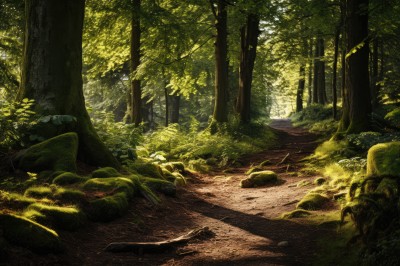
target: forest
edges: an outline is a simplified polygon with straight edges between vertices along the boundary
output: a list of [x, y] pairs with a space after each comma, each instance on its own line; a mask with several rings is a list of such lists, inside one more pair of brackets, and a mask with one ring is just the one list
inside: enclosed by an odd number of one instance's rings
[[400, 0], [394, 0], [31, 0], [0, 0], [0, 265], [400, 265], [400, 84]]

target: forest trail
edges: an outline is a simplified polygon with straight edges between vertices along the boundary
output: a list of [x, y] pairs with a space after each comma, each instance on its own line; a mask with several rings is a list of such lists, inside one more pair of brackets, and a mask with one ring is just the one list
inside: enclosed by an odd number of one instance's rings
[[[302, 174], [298, 176], [292, 174], [303, 168], [303, 163], [298, 161], [310, 154], [318, 144], [316, 135], [310, 134], [304, 129], [292, 127], [289, 120], [274, 120], [270, 126], [280, 131], [280, 146], [274, 149], [262, 152], [243, 159], [243, 167], [231, 169], [230, 173], [216, 172], [194, 178], [189, 185], [180, 189], [175, 198], [166, 198], [161, 207], [154, 207], [142, 199], [138, 199], [127, 215], [110, 223], [102, 224], [93, 224], [74, 233], [65, 233], [61, 235], [68, 247], [65, 255], [49, 258], [49, 264], [92, 265], [251, 265], [308, 265], [316, 251], [317, 238], [327, 233], [326, 229], [311, 225], [302, 219], [282, 220], [278, 218], [282, 213], [294, 210], [297, 200], [301, 199], [310, 187], [296, 187], [297, 182], [306, 179], [312, 182], [317, 176]], [[161, 241], [179, 236], [193, 229], [206, 226], [213, 232], [213, 236], [197, 239], [177, 249], [155, 254], [110, 253], [103, 251], [108, 243], [118, 241]], [[272, 164], [267, 168], [276, 172], [285, 181], [273, 186], [241, 189], [239, 184], [251, 164], [255, 165], [265, 160], [270, 160]], [[283, 241], [288, 241], [288, 246], [277, 245]], [[284, 163], [278, 164], [289, 153]]]

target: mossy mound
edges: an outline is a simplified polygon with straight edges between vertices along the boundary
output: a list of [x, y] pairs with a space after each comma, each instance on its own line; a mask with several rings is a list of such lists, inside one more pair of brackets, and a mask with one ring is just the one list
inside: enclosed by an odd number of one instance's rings
[[324, 184], [326, 181], [326, 179], [322, 177], [318, 177], [320, 178], [316, 178], [313, 182], [314, 184], [319, 186]]
[[164, 179], [163, 173], [161, 167], [158, 165], [151, 163], [138, 161], [134, 161], [136, 162], [129, 164], [129, 169], [134, 171], [134, 172], [146, 177], [162, 179]]
[[177, 171], [182, 174], [185, 170], [185, 167], [183, 163], [181, 162], [169, 162], [162, 165], [168, 170], [168, 171], [173, 172]]
[[94, 200], [89, 203], [88, 212], [89, 219], [95, 221], [104, 222], [108, 222], [120, 217], [126, 213], [128, 209], [129, 205], [128, 198], [125, 192], [120, 192], [113, 195]]
[[64, 188], [60, 187], [62, 188], [57, 188], [54, 194], [54, 199], [57, 199], [69, 202], [76, 203], [81, 203], [85, 201], [86, 199], [86, 195], [85, 193], [81, 191], [76, 189]]
[[177, 172], [174, 172], [173, 175], [175, 176], [175, 180], [172, 182], [177, 186], [183, 186], [187, 184], [186, 178], [181, 174]]
[[251, 173], [263, 171], [263, 168], [259, 166], [254, 166], [256, 167], [252, 167], [248, 170], [247, 170], [245, 174], [248, 175], [253, 174]]
[[273, 163], [269, 160], [266, 160], [262, 162], [259, 164], [260, 167], [264, 167], [272, 164]]
[[383, 178], [376, 189], [376, 192], [385, 194], [387, 198], [395, 198], [399, 193], [399, 185], [396, 179], [387, 178]]
[[96, 170], [92, 172], [91, 176], [94, 178], [102, 178], [115, 177], [122, 176], [115, 168], [109, 167], [105, 167]]
[[400, 108], [397, 108], [386, 114], [385, 119], [386, 120], [387, 120], [393, 125], [398, 127], [398, 126], [400, 123]]
[[84, 190], [91, 191], [100, 191], [108, 193], [119, 192], [125, 192], [128, 197], [128, 198], [132, 198], [136, 193], [137, 192], [137, 188], [132, 180], [128, 178], [122, 177], [113, 177], [109, 178], [96, 178], [90, 179], [84, 183], [83, 188]]
[[174, 182], [176, 178], [176, 176], [167, 169], [163, 167], [161, 167], [163, 174], [164, 177], [167, 181]]
[[5, 239], [14, 244], [25, 247], [39, 253], [58, 252], [62, 250], [60, 241], [58, 236], [56, 232], [46, 227], [26, 218], [20, 216], [9, 214], [0, 214], [0, 224], [3, 229], [3, 235]]
[[159, 179], [155, 178], [151, 178], [143, 177], [139, 179], [141, 183], [150, 188], [151, 190], [159, 192], [164, 194], [168, 196], [175, 196], [176, 194], [176, 186], [172, 183], [166, 180]]
[[374, 175], [379, 176], [386, 175], [400, 177], [400, 142], [391, 142], [387, 143], [381, 143], [373, 146], [369, 149], [367, 159], [367, 175], [370, 176]]
[[321, 209], [323, 205], [329, 201], [329, 200], [326, 196], [316, 193], [309, 193], [298, 203], [296, 207], [297, 209], [312, 210], [316, 210]]
[[[39, 218], [40, 222], [47, 222], [53, 225], [57, 228], [67, 230], [75, 230], [81, 227], [85, 222], [85, 216], [82, 211], [75, 207], [64, 207], [47, 205], [39, 203], [34, 203], [28, 207], [26, 211], [31, 211], [29, 210], [36, 211], [39, 215]], [[45, 221], [42, 220], [45, 216]], [[32, 213], [30, 213], [32, 219]], [[34, 213], [36, 216], [38, 214]]]
[[272, 171], [264, 171], [256, 172], [252, 173], [248, 178], [241, 181], [241, 187], [244, 188], [258, 187], [261, 186], [274, 183], [278, 181], [278, 177], [277, 174]]
[[282, 214], [282, 218], [285, 219], [300, 218], [310, 216], [311, 214], [310, 212], [305, 210], [299, 209], [295, 210], [294, 211]]
[[27, 171], [36, 173], [47, 170], [76, 172], [77, 168], [76, 165], [76, 161], [78, 149], [78, 135], [75, 133], [70, 132], [70, 133], [63, 134], [34, 145], [18, 154], [16, 160], [18, 168]]
[[63, 172], [55, 177], [52, 182], [53, 184], [62, 185], [68, 185], [83, 182], [87, 180], [87, 178], [83, 177], [71, 172]]
[[10, 192], [0, 190], [0, 203], [2, 203], [11, 206], [15, 208], [24, 208], [33, 203], [36, 202], [36, 199], [19, 194], [15, 193], [8, 193]]
[[29, 197], [41, 199], [42, 198], [50, 198], [53, 196], [54, 192], [52, 188], [47, 186], [38, 186], [36, 187], [31, 187], [26, 190], [24, 194], [25, 197]]

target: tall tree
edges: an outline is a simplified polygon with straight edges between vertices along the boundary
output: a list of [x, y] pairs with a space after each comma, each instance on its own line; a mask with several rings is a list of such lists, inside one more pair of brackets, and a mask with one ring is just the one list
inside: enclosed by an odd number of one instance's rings
[[249, 123], [251, 119], [251, 91], [254, 65], [256, 57], [256, 53], [258, 41], [258, 37], [260, 33], [259, 26], [260, 20], [259, 15], [254, 12], [248, 12], [245, 25], [241, 29], [241, 48], [240, 57], [239, 80], [239, 90], [237, 102], [236, 109], [240, 116], [240, 121], [243, 123]]
[[228, 111], [227, 107], [228, 97], [228, 75], [229, 71], [228, 54], [228, 44], [227, 39], [228, 35], [227, 26], [227, 2], [224, 0], [217, 0], [216, 9], [212, 0], [211, 3], [211, 7], [213, 11], [216, 21], [215, 25], [216, 29], [215, 56], [216, 63], [215, 70], [215, 102], [214, 106], [213, 119], [218, 123], [228, 122]]
[[119, 167], [118, 163], [111, 153], [100, 140], [93, 127], [86, 109], [82, 89], [82, 34], [85, 4], [85, 0], [61, 0], [57, 1], [49, 0], [26, 0], [25, 4], [26, 12], [26, 22], [24, 52], [24, 57], [21, 86], [18, 95], [18, 99], [29, 98], [35, 100], [37, 113], [44, 115], [70, 115], [76, 117], [77, 121], [75, 130], [79, 137], [79, 149], [78, 154], [81, 160], [94, 165]]
[[343, 116], [339, 127], [339, 131], [346, 131], [346, 133], [358, 133], [366, 130], [370, 127], [369, 120], [369, 116], [371, 112], [371, 100], [369, 86], [369, 75], [368, 68], [369, 58], [368, 35], [368, 0], [347, 0], [346, 3], [346, 46], [347, 50], [346, 61], [346, 92], [348, 99], [348, 106], [344, 104]]

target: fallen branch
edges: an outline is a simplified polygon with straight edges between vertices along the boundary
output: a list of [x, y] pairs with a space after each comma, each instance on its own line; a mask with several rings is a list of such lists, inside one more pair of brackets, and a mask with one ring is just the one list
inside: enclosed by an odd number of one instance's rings
[[160, 252], [166, 249], [177, 246], [177, 245], [184, 244], [195, 238], [206, 235], [212, 234], [208, 227], [203, 227], [196, 229], [192, 230], [186, 234], [173, 239], [163, 241], [155, 242], [114, 242], [109, 244], [105, 249], [105, 251], [112, 252], [127, 252], [131, 251], [136, 252], [140, 254], [146, 252]]
[[288, 153], [277, 165], [283, 164], [287, 159], [289, 157], [290, 153]]
[[282, 205], [283, 206], [288, 206], [296, 203], [300, 201], [298, 200], [295, 200], [291, 201]]

